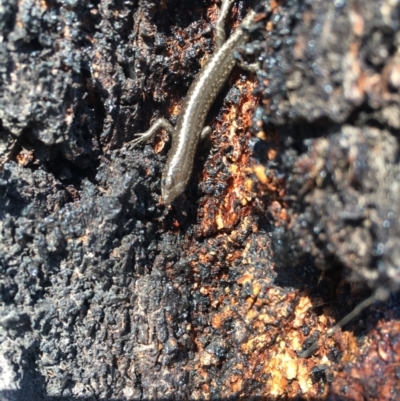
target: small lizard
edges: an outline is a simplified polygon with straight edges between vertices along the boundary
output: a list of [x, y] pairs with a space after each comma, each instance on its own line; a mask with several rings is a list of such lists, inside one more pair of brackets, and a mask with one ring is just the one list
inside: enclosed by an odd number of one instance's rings
[[161, 191], [164, 204], [169, 204], [184, 192], [192, 173], [195, 154], [199, 141], [211, 133], [211, 127], [204, 125], [209, 110], [226, 81], [236, 62], [234, 58], [234, 51], [241, 45], [246, 43], [249, 37], [248, 29], [252, 22], [256, 13], [250, 10], [234, 33], [225, 41], [224, 23], [233, 0], [223, 0], [216, 26], [216, 48], [214, 53], [190, 86], [188, 93], [184, 101], [175, 127], [170, 124], [168, 120], [159, 117], [147, 132], [136, 134], [137, 138], [129, 143], [131, 147], [135, 146], [149, 139], [160, 129], [164, 129], [172, 136], [172, 144], [162, 175]]

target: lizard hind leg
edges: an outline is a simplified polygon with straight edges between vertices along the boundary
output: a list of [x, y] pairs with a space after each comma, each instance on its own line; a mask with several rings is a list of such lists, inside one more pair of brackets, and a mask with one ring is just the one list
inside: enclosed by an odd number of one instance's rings
[[174, 127], [169, 123], [169, 121], [163, 118], [158, 118], [154, 123], [148, 130], [142, 133], [138, 133], [134, 135], [136, 138], [131, 141], [126, 145], [131, 148], [135, 147], [140, 144], [145, 142], [153, 137], [160, 129], [164, 129], [166, 130], [168, 134], [172, 135], [174, 131]]
[[257, 62], [250, 63], [242, 61], [240, 62], [238, 62], [238, 66], [242, 69], [251, 73], [255, 73], [259, 71], [260, 71], [260, 64], [261, 63]]

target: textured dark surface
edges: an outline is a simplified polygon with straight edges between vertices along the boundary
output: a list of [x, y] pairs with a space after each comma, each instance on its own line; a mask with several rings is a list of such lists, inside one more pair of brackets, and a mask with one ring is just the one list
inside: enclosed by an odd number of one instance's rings
[[399, 102], [399, 60], [396, 52], [400, 22], [399, 7], [384, 1], [368, 5], [351, 2], [317, 2], [303, 9], [303, 24], [295, 27], [296, 43], [293, 48], [283, 41], [275, 55], [264, 62], [268, 82], [265, 98], [271, 101], [267, 107], [268, 113], [260, 109], [261, 120], [279, 129], [283, 153], [269, 165], [286, 176], [286, 193], [292, 218], [289, 236], [282, 240], [282, 249], [295, 242], [292, 252], [312, 254], [321, 269], [346, 266], [348, 278], [353, 281], [366, 281], [373, 289], [383, 285], [396, 290], [400, 285], [400, 235], [399, 140], [400, 114], [397, 106]]
[[[253, 39], [242, 52], [248, 61], [261, 60], [261, 68], [256, 77], [237, 69], [207, 118], [215, 132], [197, 152], [193, 176], [184, 195], [167, 208], [160, 203], [160, 177], [169, 145], [163, 133], [150, 143], [128, 152], [123, 145], [160, 115], [175, 121], [182, 99], [213, 44], [212, 24], [216, 19], [218, 7], [212, 1], [194, 0], [100, 2], [0, 1], [0, 293], [0, 401], [24, 401], [240, 399], [305, 399], [394, 400], [399, 398], [399, 294], [393, 294], [386, 303], [376, 303], [345, 330], [326, 340], [312, 358], [300, 359], [298, 354], [368, 294], [367, 287], [397, 289], [399, 284], [399, 108], [400, 64], [399, 55], [399, 7], [392, 1], [285, 1], [278, 4], [261, 1]], [[237, 1], [229, 24], [234, 27], [249, 3]], [[249, 131], [254, 113], [254, 133], [263, 140], [250, 139]], [[254, 147], [259, 163], [255, 168], [249, 149]]]
[[[259, 89], [263, 105], [256, 111], [256, 125], [260, 131], [258, 136], [266, 141], [258, 144], [258, 153], [267, 170], [260, 176], [267, 191], [283, 183], [284, 188], [269, 209], [276, 226], [272, 241], [277, 271], [286, 271], [286, 267], [310, 262], [325, 272], [323, 276], [337, 282], [336, 300], [347, 293], [347, 312], [369, 294], [365, 288], [386, 290], [386, 295], [400, 289], [400, 242], [399, 139], [400, 117], [399, 110], [400, 60], [398, 56], [400, 13], [399, 5], [386, 1], [371, 2], [363, 1], [308, 2], [286, 2], [292, 18], [282, 15], [268, 42], [273, 49], [263, 62], [264, 72], [259, 75]], [[399, 295], [394, 293], [386, 303], [377, 304], [352, 322], [353, 334], [366, 336], [357, 340], [348, 333], [340, 341], [341, 357], [333, 369], [333, 384], [328, 399], [395, 399], [399, 397], [398, 374], [390, 370], [398, 358], [397, 326], [399, 317]], [[377, 359], [374, 355], [381, 342], [385, 351]], [[335, 314], [342, 317], [347, 313], [341, 304]], [[294, 35], [284, 40], [279, 35], [286, 30]], [[373, 329], [378, 322], [383, 329]], [[344, 280], [341, 284], [337, 281], [341, 276]]]

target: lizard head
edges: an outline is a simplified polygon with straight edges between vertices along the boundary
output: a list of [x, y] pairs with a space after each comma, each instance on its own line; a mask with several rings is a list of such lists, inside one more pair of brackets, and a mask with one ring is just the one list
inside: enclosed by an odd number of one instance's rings
[[162, 196], [164, 204], [168, 205], [174, 201], [177, 197], [183, 193], [186, 187], [187, 181], [179, 180], [179, 176], [168, 175], [167, 177], [163, 177], [161, 187]]

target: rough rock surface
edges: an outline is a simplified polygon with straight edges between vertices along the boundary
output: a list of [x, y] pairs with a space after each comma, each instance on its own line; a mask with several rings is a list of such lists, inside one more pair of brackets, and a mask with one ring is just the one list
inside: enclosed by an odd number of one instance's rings
[[[213, 29], [219, 6], [210, 0], [67, 1], [0, 0], [0, 401], [24, 401], [242, 399], [394, 400], [399, 398], [399, 296], [394, 292], [386, 303], [377, 303], [343, 331], [326, 340], [311, 358], [301, 359], [298, 355], [369, 293], [367, 288], [398, 289], [400, 280], [399, 163], [400, 7], [397, 1], [260, 1], [251, 41], [236, 57], [261, 63], [256, 76], [236, 68], [208, 117], [214, 133], [198, 150], [193, 176], [184, 195], [167, 208], [160, 201], [160, 175], [170, 143], [162, 132], [150, 143], [129, 151], [125, 144], [161, 115], [175, 121], [188, 87], [213, 48]], [[251, 1], [235, 1], [228, 25], [234, 29]]]

